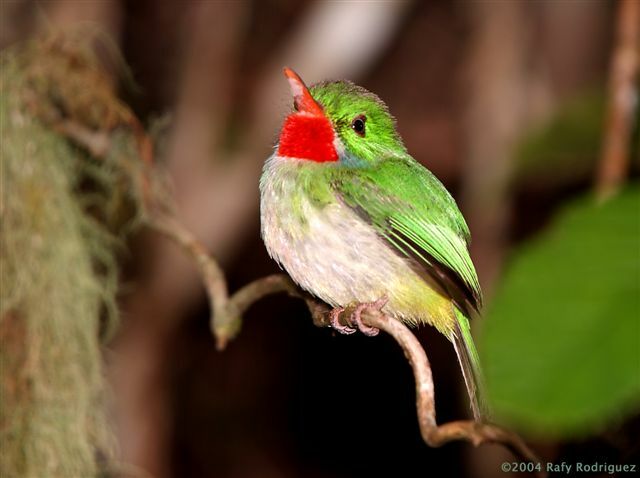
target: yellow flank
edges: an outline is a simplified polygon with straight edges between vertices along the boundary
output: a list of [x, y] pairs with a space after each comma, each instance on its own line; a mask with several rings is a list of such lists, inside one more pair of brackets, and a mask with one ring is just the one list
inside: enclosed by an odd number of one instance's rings
[[412, 271], [402, 276], [391, 277], [388, 286], [389, 301], [384, 310], [396, 318], [410, 325], [417, 325], [423, 323], [431, 324], [449, 338], [455, 326], [455, 316], [451, 300], [437, 293], [419, 276]]

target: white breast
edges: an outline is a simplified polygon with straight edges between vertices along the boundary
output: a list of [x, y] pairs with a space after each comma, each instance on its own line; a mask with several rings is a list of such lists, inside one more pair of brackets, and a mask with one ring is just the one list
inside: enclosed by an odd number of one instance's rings
[[[262, 235], [269, 253], [290, 275], [300, 286], [333, 306], [344, 306], [354, 302], [373, 301], [394, 291], [389, 288], [398, 280], [417, 277], [404, 260], [384, 243], [372, 227], [355, 214], [351, 209], [337, 201], [321, 207], [312, 203], [299, 193], [299, 185], [296, 181], [296, 168], [291, 159], [274, 156], [267, 163], [261, 183], [261, 219]], [[294, 202], [302, 214], [292, 212]], [[390, 304], [398, 302], [391, 296]]]

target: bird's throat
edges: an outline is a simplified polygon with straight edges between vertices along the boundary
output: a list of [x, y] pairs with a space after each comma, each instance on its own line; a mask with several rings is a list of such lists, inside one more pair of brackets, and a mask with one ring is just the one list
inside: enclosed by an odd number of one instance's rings
[[339, 158], [334, 143], [335, 134], [330, 122], [326, 116], [294, 113], [287, 117], [281, 130], [278, 149], [278, 155], [293, 158], [318, 162], [336, 162]]

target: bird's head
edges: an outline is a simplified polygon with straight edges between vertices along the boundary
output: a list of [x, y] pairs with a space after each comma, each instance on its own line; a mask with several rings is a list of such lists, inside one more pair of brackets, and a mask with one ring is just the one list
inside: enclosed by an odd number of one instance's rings
[[348, 81], [332, 81], [319, 83], [308, 88], [297, 74], [288, 67], [284, 71], [289, 82], [294, 100], [294, 111], [286, 117], [280, 135], [278, 146], [278, 154], [282, 156], [323, 163], [334, 163], [352, 167], [365, 166], [385, 157], [403, 154], [406, 150], [396, 130], [395, 122], [384, 103], [374, 94]]

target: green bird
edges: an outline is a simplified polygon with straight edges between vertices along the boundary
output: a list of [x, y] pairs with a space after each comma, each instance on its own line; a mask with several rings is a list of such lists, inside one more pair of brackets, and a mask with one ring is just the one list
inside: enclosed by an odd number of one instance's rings
[[356, 328], [339, 324], [339, 313], [354, 306], [351, 323], [368, 336], [379, 332], [361, 322], [360, 313], [367, 307], [375, 307], [385, 314], [412, 326], [425, 323], [433, 325], [453, 343], [462, 371], [475, 419], [481, 420], [484, 407], [480, 398], [481, 374], [478, 357], [470, 331], [469, 317], [477, 314], [482, 302], [478, 278], [468, 251], [470, 232], [453, 198], [437, 178], [409, 155], [396, 129], [394, 119], [381, 99], [363, 88], [345, 80], [322, 82], [308, 88], [294, 71], [284, 68], [294, 100], [294, 110], [285, 119], [275, 151], [265, 164], [260, 182], [261, 202], [261, 234], [270, 256], [282, 266], [299, 286], [333, 307], [331, 321], [333, 328], [342, 333], [354, 333]]

